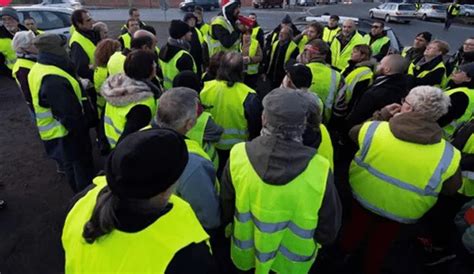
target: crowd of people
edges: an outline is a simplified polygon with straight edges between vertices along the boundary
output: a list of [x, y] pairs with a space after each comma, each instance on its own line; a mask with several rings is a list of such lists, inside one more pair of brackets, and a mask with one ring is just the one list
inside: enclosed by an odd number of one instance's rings
[[[133, 7], [119, 37], [111, 38], [106, 23], [94, 21], [87, 9], [79, 9], [72, 12], [71, 38], [39, 31], [33, 18], [25, 18], [22, 25], [14, 8], [2, 8], [0, 34], [0, 74], [16, 79], [49, 158], [56, 162], [58, 173], [64, 173], [75, 196], [70, 205], [62, 233], [66, 273], [244, 273], [322, 273], [320, 269], [331, 269], [326, 273], [336, 273], [352, 266], [355, 257], [364, 274], [382, 273], [394, 243], [407, 242], [415, 244], [429, 254], [439, 254], [419, 263], [432, 266], [449, 261], [451, 274], [473, 273], [474, 260], [474, 37], [467, 38], [455, 55], [449, 55], [449, 43], [432, 37], [430, 32], [417, 33], [412, 45], [397, 53], [384, 29], [384, 22], [374, 21], [368, 34], [358, 31], [356, 22], [331, 15], [326, 25], [312, 21], [300, 32], [288, 14], [266, 37], [255, 15], [241, 16], [239, 0], [233, 0], [224, 5], [221, 12], [208, 23], [204, 22], [202, 8], [170, 22], [169, 38], [159, 49], [155, 29], [141, 20], [139, 10]], [[93, 145], [107, 160], [99, 175], [93, 161]]]

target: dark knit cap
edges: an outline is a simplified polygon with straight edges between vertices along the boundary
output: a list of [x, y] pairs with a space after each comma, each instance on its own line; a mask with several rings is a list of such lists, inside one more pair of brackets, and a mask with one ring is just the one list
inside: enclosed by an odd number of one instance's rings
[[67, 57], [68, 55], [67, 50], [66, 52], [67, 37], [63, 35], [59, 34], [48, 33], [44, 33], [36, 37], [33, 41], [34, 46], [37, 48], [40, 53], [48, 53], [53, 54], [58, 56]]
[[190, 28], [188, 24], [180, 20], [172, 20], [171, 23], [169, 30], [169, 35], [172, 37], [170, 38], [179, 39], [185, 35], [190, 31]]
[[330, 17], [329, 18], [333, 20], [339, 21], [340, 19], [338, 15], [330, 15]]
[[203, 86], [202, 82], [200, 78], [197, 74], [192, 71], [188, 70], [186, 70], [181, 72], [174, 78], [173, 82], [173, 86], [174, 88], [179, 87], [186, 87], [194, 90], [198, 92], [199, 94], [203, 87]]
[[312, 80], [312, 74], [310, 69], [306, 66], [300, 63], [290, 60], [287, 64], [285, 69], [289, 75], [291, 80], [295, 86], [295, 87], [299, 89], [302, 88], [308, 88], [311, 86]]
[[429, 32], [422, 32], [418, 34], [417, 37], [420, 36], [426, 40], [428, 42], [430, 42], [432, 38], [432, 34]]
[[186, 167], [188, 160], [188, 153], [186, 145], [182, 136], [178, 133], [170, 129], [150, 129], [136, 132], [129, 135], [123, 139], [111, 153], [108, 158], [105, 169], [108, 186], [115, 195], [122, 198], [147, 199], [163, 192], [176, 182]]
[[17, 11], [13, 8], [9, 7], [3, 7], [1, 12], [1, 16], [9, 16], [13, 18], [18, 22], [19, 22], [19, 19]]
[[292, 19], [291, 19], [290, 15], [286, 14], [284, 18], [282, 19], [282, 23], [286, 24], [290, 24], [292, 23]]

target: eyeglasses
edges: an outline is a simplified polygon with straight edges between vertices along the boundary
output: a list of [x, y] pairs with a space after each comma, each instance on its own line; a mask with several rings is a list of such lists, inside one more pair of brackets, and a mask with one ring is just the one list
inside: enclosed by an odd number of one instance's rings
[[402, 105], [406, 103], [408, 105], [411, 107], [412, 105], [408, 102], [406, 101], [406, 97], [404, 97], [403, 99], [402, 97], [401, 103]]
[[474, 47], [474, 43], [465, 43], [462, 45], [470, 47]]

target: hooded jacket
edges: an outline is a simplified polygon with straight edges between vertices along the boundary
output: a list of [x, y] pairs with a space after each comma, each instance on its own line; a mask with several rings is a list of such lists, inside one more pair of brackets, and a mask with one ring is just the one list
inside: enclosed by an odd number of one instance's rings
[[[101, 88], [101, 94], [106, 101], [107, 105], [120, 106], [124, 106], [135, 103], [154, 96], [152, 91], [147, 84], [142, 81], [135, 80], [127, 76], [123, 73], [119, 73], [108, 78]], [[135, 132], [148, 125], [149, 125], [154, 114], [150, 108], [144, 105], [137, 105], [132, 107], [126, 116], [126, 123], [123, 132], [118, 141], [119, 141], [129, 134]]]
[[236, 22], [237, 18], [234, 17], [233, 14], [235, 10], [239, 5], [237, 1], [232, 3], [230, 2], [222, 7], [222, 12], [218, 14], [222, 16], [235, 28], [233, 32], [229, 33], [229, 31], [222, 26], [214, 24], [213, 26], [211, 23], [211, 31], [210, 35], [215, 39], [219, 41], [225, 48], [229, 48], [233, 46], [238, 39], [239, 41], [241, 33], [236, 26]]
[[[316, 149], [309, 147], [297, 142], [293, 141], [282, 140], [274, 136], [260, 136], [251, 141], [246, 143], [246, 149], [250, 163], [260, 178], [267, 184], [276, 186], [285, 185], [289, 183], [306, 169], [313, 156], [317, 153]], [[323, 245], [329, 244], [335, 240], [341, 224], [342, 208], [340, 201], [339, 196], [333, 181], [333, 177], [330, 171], [321, 207], [318, 213], [319, 217], [318, 224], [313, 236], [316, 241]], [[230, 173], [230, 158], [224, 170], [221, 182], [221, 192], [222, 218], [223, 224], [228, 224], [233, 220], [235, 205], [235, 191]]]

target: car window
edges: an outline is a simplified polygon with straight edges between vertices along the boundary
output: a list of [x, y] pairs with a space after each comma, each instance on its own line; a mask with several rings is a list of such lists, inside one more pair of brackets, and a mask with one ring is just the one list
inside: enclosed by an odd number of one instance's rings
[[399, 5], [398, 10], [407, 11], [412, 11], [416, 10], [415, 6], [413, 5]]
[[391, 4], [386, 4], [385, 8], [383, 9], [387, 10], [391, 10], [391, 9], [393, 5]]
[[61, 13], [54, 12], [48, 11], [31, 11], [27, 13], [29, 14], [29, 16], [33, 18], [36, 22], [39, 29], [44, 30], [50, 30], [55, 29], [64, 28], [68, 26], [65, 22], [64, 18], [60, 15]]
[[438, 11], [444, 11], [446, 9], [445, 6], [441, 5], [433, 5], [433, 8]]
[[379, 5], [378, 8], [381, 9], [385, 9], [387, 5], [388, 4], [381, 4], [383, 5]]

